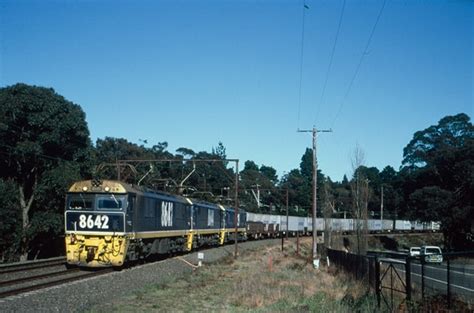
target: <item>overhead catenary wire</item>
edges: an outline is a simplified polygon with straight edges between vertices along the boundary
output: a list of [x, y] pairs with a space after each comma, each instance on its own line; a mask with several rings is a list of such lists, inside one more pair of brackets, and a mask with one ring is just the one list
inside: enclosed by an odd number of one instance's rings
[[387, 1], [388, 0], [384, 0], [384, 1], [380, 9], [375, 22], [372, 28], [371, 32], [367, 41], [364, 49], [351, 80], [340, 104], [336, 114], [331, 124], [331, 128], [333, 128], [335, 123], [341, 112], [347, 98], [352, 88], [354, 82], [359, 72], [364, 59], [366, 55], [377, 26], [379, 22]]
[[310, 8], [306, 5], [306, 4], [305, 0], [303, 0], [302, 13], [302, 22], [301, 35], [300, 54], [299, 75], [299, 80], [298, 101], [298, 108], [297, 125], [297, 129], [299, 128], [300, 120], [301, 107], [302, 89], [303, 69], [304, 49], [305, 27], [305, 11]]
[[316, 124], [316, 120], [319, 115], [320, 110], [323, 105], [324, 98], [327, 85], [329, 76], [333, 62], [335, 51], [337, 44], [341, 27], [345, 8], [346, 4], [346, 0], [344, 0], [343, 3], [340, 15], [336, 34], [331, 53], [330, 59], [326, 73], [323, 87], [320, 99], [316, 113], [314, 117], [314, 124]]

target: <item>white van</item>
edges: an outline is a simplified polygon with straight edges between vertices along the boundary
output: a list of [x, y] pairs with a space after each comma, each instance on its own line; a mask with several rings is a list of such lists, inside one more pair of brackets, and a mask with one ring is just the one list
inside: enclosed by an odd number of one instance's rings
[[415, 256], [419, 256], [421, 251], [421, 248], [419, 247], [410, 247], [409, 254], [410, 252], [410, 256], [414, 257]]
[[443, 261], [442, 251], [441, 251], [440, 247], [436, 246], [422, 246], [421, 248], [420, 255], [424, 258], [425, 262], [430, 263], [442, 263]]

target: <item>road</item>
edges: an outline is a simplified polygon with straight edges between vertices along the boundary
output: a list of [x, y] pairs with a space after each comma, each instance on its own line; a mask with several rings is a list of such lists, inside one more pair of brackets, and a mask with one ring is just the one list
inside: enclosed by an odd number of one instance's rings
[[[457, 295], [472, 299], [474, 298], [474, 266], [469, 264], [450, 264], [450, 285], [452, 295]], [[445, 262], [441, 264], [424, 264], [424, 281], [426, 294], [432, 294], [431, 289], [437, 293], [446, 294], [447, 292], [447, 264]], [[422, 270], [422, 265], [417, 261], [412, 261], [411, 268], [411, 281], [419, 288], [421, 288]], [[404, 279], [405, 273], [405, 265], [399, 263], [404, 262], [404, 260], [389, 258], [380, 259], [383, 265], [394, 262], [397, 271], [401, 272]]]

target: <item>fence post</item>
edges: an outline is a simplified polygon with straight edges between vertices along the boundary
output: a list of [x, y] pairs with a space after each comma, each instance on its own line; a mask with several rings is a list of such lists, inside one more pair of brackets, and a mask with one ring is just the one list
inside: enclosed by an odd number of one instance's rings
[[421, 257], [421, 286], [422, 300], [424, 300], [424, 269], [425, 257], [423, 254]]
[[451, 309], [451, 297], [450, 276], [450, 260], [448, 256], [447, 261], [447, 299], [448, 309]]
[[412, 290], [411, 285], [411, 257], [409, 256], [406, 257], [405, 267], [405, 271], [406, 275], [405, 279], [406, 289], [406, 300], [409, 311], [412, 311], [410, 310], [411, 304], [411, 299], [412, 301], [411, 294]]
[[365, 256], [363, 260], [364, 260], [365, 276], [364, 280], [365, 280], [368, 285], [368, 287], [367, 291], [370, 292], [370, 287], [371, 289], [370, 283], [371, 285], [370, 276], [370, 258], [369, 256]]
[[370, 288], [371, 288], [375, 289], [374, 276], [373, 260], [373, 256], [367, 256], [368, 262], [368, 270], [369, 284]]
[[300, 256], [299, 255], [299, 230], [297, 233], [297, 246], [296, 255]]
[[381, 291], [380, 284], [381, 284], [380, 279], [380, 264], [378, 258], [378, 256], [375, 256], [375, 285], [377, 300], [378, 306], [380, 309], [381, 303], [381, 297], [380, 293]]

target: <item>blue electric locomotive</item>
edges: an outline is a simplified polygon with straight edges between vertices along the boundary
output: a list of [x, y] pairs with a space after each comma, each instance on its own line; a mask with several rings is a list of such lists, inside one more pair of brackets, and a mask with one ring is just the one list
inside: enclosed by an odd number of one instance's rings
[[234, 209], [194, 200], [189, 198], [150, 190], [118, 181], [104, 180], [88, 180], [74, 183], [66, 196], [65, 225], [65, 237], [67, 264], [72, 265], [91, 267], [123, 266], [126, 262], [142, 259], [152, 254], [165, 254], [182, 251], [188, 251], [204, 245], [221, 245], [235, 238], [236, 230], [235, 220], [237, 220], [237, 240], [246, 240], [246, 213], [241, 210], [236, 219]]

